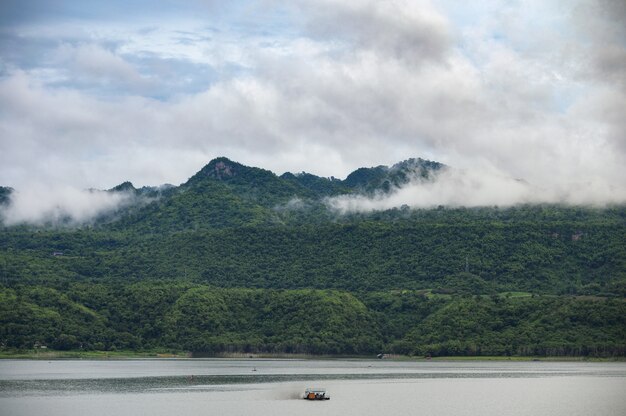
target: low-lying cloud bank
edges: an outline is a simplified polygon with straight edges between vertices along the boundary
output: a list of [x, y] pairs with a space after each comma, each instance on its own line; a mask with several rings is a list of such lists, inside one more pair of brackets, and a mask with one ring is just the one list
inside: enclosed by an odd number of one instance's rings
[[88, 223], [100, 216], [108, 214], [136, 202], [136, 196], [129, 192], [110, 192], [95, 190], [82, 190], [67, 186], [53, 188], [42, 185], [33, 185], [24, 189], [13, 191], [10, 196], [10, 203], [4, 207], [0, 207], [0, 219], [4, 225], [9, 226], [22, 224], [45, 225], [76, 225]]
[[[440, 207], [487, 207], [491, 206], [508, 207], [523, 204], [562, 204], [576, 206], [604, 207], [615, 204], [626, 204], [626, 186], [617, 187], [598, 179], [558, 186], [543, 184], [539, 185], [531, 184], [523, 180], [511, 178], [503, 174], [485, 169], [466, 170], [448, 168], [435, 172], [431, 172], [428, 180], [418, 175], [408, 183], [386, 193], [380, 192], [373, 195], [355, 194], [332, 197], [323, 200], [328, 208], [343, 214], [347, 213], [380, 211], [407, 206], [414, 209], [426, 209]], [[52, 226], [68, 225], [73, 226], [88, 224], [102, 216], [113, 214], [117, 211], [147, 201], [146, 197], [138, 196], [131, 191], [118, 191], [82, 190], [67, 186], [55, 187], [44, 185], [33, 185], [11, 193], [9, 204], [0, 207], [0, 221], [6, 226], [25, 224]], [[295, 197], [280, 209], [300, 210], [307, 208], [307, 202]]]
[[411, 208], [433, 208], [438, 206], [455, 207], [477, 207], [496, 206], [505, 207], [523, 204], [556, 204], [581, 205], [601, 207], [609, 205], [626, 203], [626, 187], [617, 188], [602, 181], [590, 180], [584, 183], [572, 183], [565, 186], [548, 188], [511, 178], [497, 173], [478, 170], [466, 171], [449, 168], [433, 175], [431, 181], [417, 178], [407, 184], [388, 193], [379, 193], [373, 196], [357, 195], [344, 195], [326, 199], [327, 207], [342, 213], [378, 211], [401, 207], [405, 205]]

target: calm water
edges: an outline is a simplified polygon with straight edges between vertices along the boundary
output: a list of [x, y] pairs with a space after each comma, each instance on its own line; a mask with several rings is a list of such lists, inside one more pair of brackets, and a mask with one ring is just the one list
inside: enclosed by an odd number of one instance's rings
[[[464, 362], [405, 362], [354, 360], [306, 361], [300, 360], [271, 360], [171, 359], [103, 361], [65, 360], [51, 361], [0, 360], [0, 415], [151, 415], [344, 415], [440, 415], [447, 416], [480, 415], [621, 416], [626, 415], [626, 363]], [[332, 398], [329, 402], [310, 402], [300, 399], [305, 387], [326, 387]]]

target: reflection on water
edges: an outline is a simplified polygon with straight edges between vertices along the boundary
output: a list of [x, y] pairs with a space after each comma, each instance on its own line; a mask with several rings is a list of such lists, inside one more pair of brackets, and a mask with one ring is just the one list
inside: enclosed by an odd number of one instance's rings
[[320, 409], [299, 399], [306, 386], [326, 386], [332, 397], [331, 403], [324, 405], [324, 413], [348, 415], [379, 414], [412, 414], [416, 411], [445, 415], [482, 414], [619, 415], [626, 414], [626, 363], [472, 362], [407, 362], [352, 360], [186, 360], [54, 361], [33, 361], [11, 360], [0, 361], [0, 414], [24, 415], [37, 413], [68, 416], [83, 414], [135, 414], [148, 412], [153, 415], [178, 413], [191, 415], [200, 414], [318, 414]]

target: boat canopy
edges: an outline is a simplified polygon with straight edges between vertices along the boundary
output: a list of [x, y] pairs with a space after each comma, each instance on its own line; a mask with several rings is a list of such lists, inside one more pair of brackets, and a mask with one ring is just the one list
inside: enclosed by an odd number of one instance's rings
[[324, 388], [307, 388], [305, 391], [305, 393], [325, 393], [326, 391], [326, 389]]

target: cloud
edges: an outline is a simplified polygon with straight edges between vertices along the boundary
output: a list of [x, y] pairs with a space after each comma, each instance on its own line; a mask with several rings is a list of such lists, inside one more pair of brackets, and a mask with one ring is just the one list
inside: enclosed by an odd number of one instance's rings
[[151, 80], [141, 75], [136, 68], [117, 54], [97, 44], [83, 44], [75, 46], [70, 44], [63, 44], [56, 50], [54, 58], [56, 65], [66, 68], [67, 76], [72, 78], [73, 83], [79, 82], [83, 84], [99, 83], [107, 87], [122, 88], [128, 93], [145, 91], [154, 86]]
[[[199, 24], [195, 18], [182, 19], [184, 7], [174, 20], [152, 21], [150, 13], [142, 23], [90, 21], [89, 30], [77, 30], [78, 25], [32, 23], [10, 32], [10, 45], [2, 48], [5, 69], [0, 80], [0, 183], [20, 189], [32, 182], [66, 183], [76, 187], [109, 188], [127, 179], [141, 185], [183, 182], [213, 157], [224, 155], [246, 164], [277, 171], [306, 171], [323, 176], [343, 177], [358, 167], [392, 163], [412, 157], [425, 157], [463, 169], [495, 172], [565, 193], [579, 184], [594, 184], [595, 189], [621, 189], [626, 172], [626, 125], [622, 113], [626, 103], [621, 66], [625, 50], [617, 12], [600, 2], [577, 0], [572, 8], [556, 1], [512, 3], [498, 0], [479, 6], [454, 2], [303, 1], [276, 4], [251, 26], [236, 24], [254, 19], [250, 8], [241, 7]], [[28, 55], [15, 55], [21, 40], [27, 44]], [[40, 39], [58, 39], [53, 47]]]
[[9, 206], [0, 208], [0, 218], [5, 225], [9, 226], [24, 223], [42, 225], [73, 225], [87, 223], [104, 214], [111, 213], [120, 208], [135, 202], [135, 196], [129, 193], [117, 192], [113, 193], [102, 191], [87, 191], [65, 186], [52, 187], [40, 184], [33, 184], [21, 190], [16, 190], [11, 193]]
[[505, 207], [523, 204], [535, 204], [539, 203], [602, 206], [613, 203], [626, 203], [626, 188], [615, 189], [604, 184], [591, 182], [571, 184], [557, 188], [549, 188], [533, 185], [521, 180], [517, 180], [492, 171], [476, 169], [467, 171], [449, 168], [432, 175], [430, 179], [416, 178], [407, 184], [392, 190], [390, 193], [381, 193], [375, 196], [359, 195], [343, 195], [326, 199], [326, 206], [341, 213], [381, 211], [406, 206], [413, 208], [434, 208], [439, 206], [454, 207], [479, 207], [496, 206]]
[[407, 59], [414, 63], [433, 59], [440, 60], [451, 47], [451, 33], [448, 20], [431, 5], [430, 1], [408, 1], [404, 0], [384, 1], [356, 0], [347, 2], [339, 0], [305, 1], [294, 2], [304, 16], [305, 26], [308, 33], [316, 38], [337, 40], [342, 39], [349, 43], [349, 48], [366, 49], [373, 49], [385, 56], [400, 59]]

